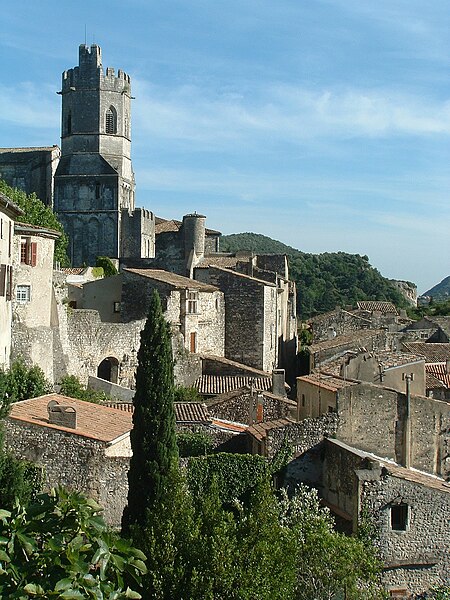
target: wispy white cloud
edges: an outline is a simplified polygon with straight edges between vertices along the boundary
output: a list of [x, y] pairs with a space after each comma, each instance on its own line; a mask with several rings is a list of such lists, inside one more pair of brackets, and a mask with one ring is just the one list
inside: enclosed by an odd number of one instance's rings
[[55, 94], [55, 89], [48, 86], [40, 86], [30, 82], [23, 82], [13, 86], [0, 85], [0, 122], [10, 125], [36, 129], [53, 129], [57, 134], [60, 124], [60, 101]]
[[142, 135], [149, 134], [163, 138], [217, 146], [229, 143], [243, 142], [259, 144], [261, 139], [296, 142], [327, 137], [345, 139], [355, 137], [388, 137], [408, 135], [450, 135], [450, 101], [403, 94], [389, 89], [371, 90], [348, 89], [344, 90], [332, 89], [313, 90], [288, 84], [270, 84], [251, 93], [247, 90], [230, 94], [194, 86], [185, 86], [174, 89], [165, 89], [140, 81], [135, 86], [140, 99], [135, 112], [135, 125]]

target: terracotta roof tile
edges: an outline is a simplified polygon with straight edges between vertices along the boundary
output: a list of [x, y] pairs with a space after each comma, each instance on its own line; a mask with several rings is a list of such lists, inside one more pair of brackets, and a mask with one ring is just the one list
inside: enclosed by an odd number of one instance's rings
[[[106, 443], [111, 442], [130, 431], [132, 424], [132, 417], [131, 413], [97, 404], [91, 403], [57, 394], [51, 394], [14, 403], [8, 418], [52, 429], [62, 430], [75, 435], [91, 438]], [[69, 428], [49, 423], [47, 407], [50, 400], [55, 400], [60, 404], [68, 405], [75, 408], [77, 416], [77, 425], [76, 429]]]
[[244, 387], [250, 387], [253, 383], [256, 390], [265, 391], [271, 390], [272, 382], [270, 377], [261, 377], [234, 375], [221, 376], [219, 375], [203, 375], [195, 382], [194, 386], [201, 395], [215, 395], [227, 393], [240, 389]]
[[414, 342], [403, 342], [403, 347], [408, 351], [414, 354], [424, 356], [426, 363], [444, 362], [450, 358], [450, 343], [436, 343]]
[[329, 390], [335, 392], [343, 388], [355, 385], [357, 385], [357, 382], [353, 381], [346, 380], [342, 378], [329, 375], [322, 373], [315, 373], [297, 378], [297, 382], [304, 382], [309, 383], [318, 387]]
[[450, 389], [450, 374], [447, 369], [447, 363], [428, 363], [425, 368], [427, 375], [430, 375], [437, 379], [441, 383], [443, 387], [446, 387]]
[[207, 284], [167, 271], [156, 269], [147, 269], [125, 268], [124, 271], [143, 277], [166, 283], [178, 289], [188, 289], [209, 292], [218, 291], [217, 287]]
[[390, 302], [378, 301], [358, 301], [357, 304], [358, 309], [373, 312], [373, 311], [380, 312], [384, 314], [390, 314], [392, 313], [398, 316], [398, 312], [394, 304]]
[[365, 329], [338, 336], [330, 340], [327, 340], [311, 345], [308, 349], [311, 354], [323, 350], [337, 347], [354, 342], [361, 342], [360, 346], [365, 346], [370, 339], [384, 333], [382, 329]]
[[[206, 407], [203, 403], [193, 402], [175, 402], [174, 405], [176, 423], [206, 423], [210, 422]], [[134, 413], [134, 405], [130, 402], [108, 402], [103, 404], [105, 405], [120, 410], [131, 413]]]

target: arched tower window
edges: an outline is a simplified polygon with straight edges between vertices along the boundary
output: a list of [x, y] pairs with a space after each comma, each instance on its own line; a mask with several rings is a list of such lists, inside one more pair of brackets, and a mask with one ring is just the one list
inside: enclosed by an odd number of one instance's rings
[[108, 134], [117, 134], [117, 113], [114, 107], [110, 106], [106, 111], [105, 122], [105, 132]]

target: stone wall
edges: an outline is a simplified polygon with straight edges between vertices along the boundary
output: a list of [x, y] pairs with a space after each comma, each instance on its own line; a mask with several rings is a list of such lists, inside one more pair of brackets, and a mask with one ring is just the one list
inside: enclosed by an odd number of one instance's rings
[[259, 452], [253, 443], [253, 453], [259, 453], [271, 459], [280, 448], [285, 438], [292, 447], [295, 455], [297, 456], [301, 455], [313, 447], [321, 443], [326, 437], [335, 436], [338, 429], [338, 415], [335, 413], [330, 413], [315, 419], [306, 419], [300, 422], [290, 421], [282, 426], [272, 428], [268, 429], [263, 446]]
[[276, 290], [275, 286], [264, 283], [252, 278], [232, 271], [212, 267], [207, 269], [195, 269], [195, 279], [217, 286], [224, 293], [226, 309], [225, 314], [225, 357], [261, 370], [271, 371], [276, 360], [276, 342], [273, 336], [272, 347], [266, 341], [270, 335], [276, 336], [276, 311], [270, 312], [266, 305], [267, 293], [275, 304]]
[[[450, 585], [450, 537], [449, 533], [450, 513], [450, 493], [400, 478], [382, 471], [380, 479], [362, 481], [361, 504], [372, 517], [379, 534], [379, 545], [384, 563], [383, 582], [387, 588], [406, 588], [409, 593], [420, 593], [443, 584]], [[392, 530], [390, 509], [401, 500], [408, 508], [408, 523], [405, 531]]]
[[[348, 387], [340, 391], [338, 401], [339, 427], [338, 438], [348, 444], [389, 458], [399, 463], [404, 461], [404, 453], [406, 396], [399, 392], [364, 383], [354, 386]], [[449, 479], [450, 475], [450, 403], [420, 396], [411, 396], [410, 403], [411, 427], [411, 467]]]
[[262, 421], [269, 421], [292, 416], [292, 411], [295, 412], [296, 404], [286, 399], [267, 393], [256, 392], [252, 394], [248, 388], [231, 394], [227, 394], [224, 398], [218, 397], [212, 400], [207, 401], [208, 413], [213, 417], [247, 424], [251, 424]]
[[120, 524], [120, 519], [127, 493], [127, 472], [130, 458], [105, 458], [105, 444], [96, 440], [62, 431], [7, 419], [5, 423], [5, 445], [17, 457], [31, 461], [44, 468], [45, 484], [46, 489], [59, 485], [66, 487], [71, 490], [82, 492], [100, 502], [105, 510], [105, 518], [108, 523], [116, 526]]
[[23, 190], [27, 194], [35, 193], [40, 200], [48, 206], [52, 206], [53, 198], [53, 178], [59, 161], [60, 153], [58, 146], [54, 146], [47, 148], [9, 148], [0, 149], [0, 178], [4, 180], [9, 186]]

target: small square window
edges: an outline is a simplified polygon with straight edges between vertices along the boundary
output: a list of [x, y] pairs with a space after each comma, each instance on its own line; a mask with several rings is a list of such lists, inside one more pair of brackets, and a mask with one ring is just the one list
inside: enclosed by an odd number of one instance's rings
[[408, 521], [408, 504], [400, 504], [391, 506], [391, 526], [392, 530], [397, 531], [404, 531], [407, 529]]
[[16, 299], [18, 303], [25, 303], [30, 302], [31, 298], [31, 286], [29, 285], [18, 285], [16, 289]]

